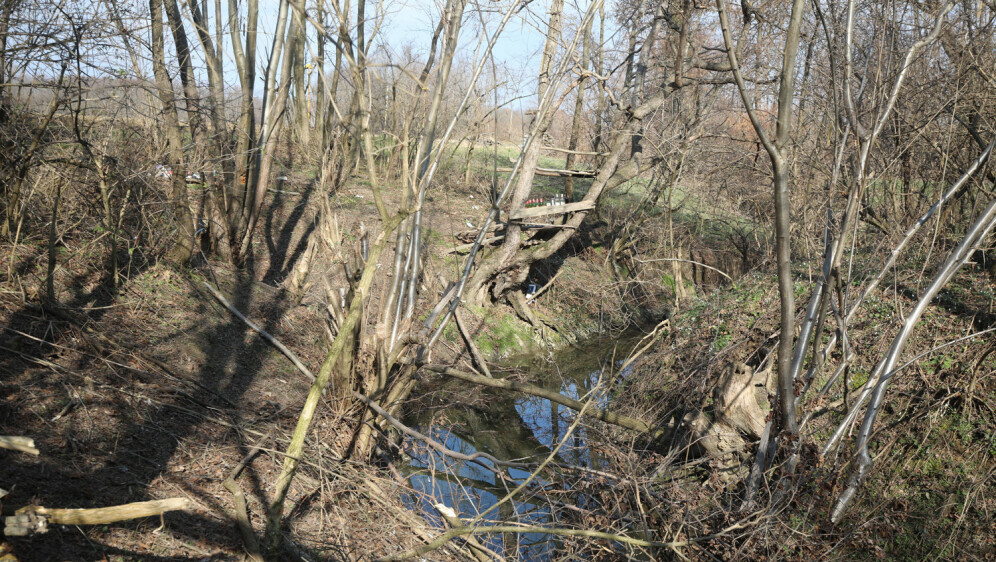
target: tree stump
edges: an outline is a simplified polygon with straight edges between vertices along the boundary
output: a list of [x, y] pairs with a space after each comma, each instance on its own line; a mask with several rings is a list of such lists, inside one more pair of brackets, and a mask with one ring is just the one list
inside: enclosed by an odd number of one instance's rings
[[714, 402], [710, 411], [701, 410], [687, 421], [694, 448], [704, 455], [712, 458], [714, 467], [719, 470], [720, 479], [726, 483], [735, 479], [748, 458], [748, 443], [760, 439], [765, 423], [766, 415], [758, 401], [758, 386], [768, 387], [770, 372], [764, 371], [755, 375], [750, 367], [742, 363], [733, 363], [724, 370], [713, 393]]

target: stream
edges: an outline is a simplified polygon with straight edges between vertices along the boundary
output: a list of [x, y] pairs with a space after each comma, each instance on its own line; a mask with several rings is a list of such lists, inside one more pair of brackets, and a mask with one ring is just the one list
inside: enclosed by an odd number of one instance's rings
[[[570, 429], [576, 418], [574, 411], [541, 398], [514, 392], [481, 388], [484, 397], [470, 405], [464, 404], [442, 408], [425, 408], [408, 416], [404, 422], [455, 451], [466, 454], [485, 452], [501, 460], [538, 463], [546, 459]], [[416, 492], [407, 498], [408, 504], [439, 529], [446, 527], [433, 504], [443, 503], [467, 519], [486, 511], [527, 478], [531, 472], [528, 468], [499, 468], [497, 472], [475, 463], [453, 459], [410, 439], [405, 442], [405, 450], [410, 455], [405, 470]], [[583, 402], [604, 376], [614, 374], [643, 333], [635, 329], [615, 337], [597, 337], [555, 352], [540, 352], [514, 357], [493, 368], [496, 377], [504, 377], [508, 368], [525, 374], [524, 381], [556, 391]], [[555, 524], [552, 507], [547, 501], [529, 501], [530, 489], [557, 483], [538, 477], [513, 501], [505, 502], [484, 516], [481, 525], [515, 523], [538, 526]], [[524, 560], [547, 560], [557, 550], [560, 539], [548, 533], [476, 534], [477, 540], [494, 552], [509, 556], [516, 553]], [[553, 457], [556, 463], [598, 468], [602, 460], [587, 445], [585, 429], [579, 424]], [[590, 407], [604, 408], [607, 402], [604, 391], [610, 381], [602, 379], [602, 386]], [[586, 498], [568, 491], [560, 500], [583, 508]], [[444, 393], [451, 388], [463, 388], [468, 384], [452, 380], [440, 391]], [[483, 464], [494, 467], [489, 460], [481, 459]], [[615, 368], [605, 371], [611, 363]]]

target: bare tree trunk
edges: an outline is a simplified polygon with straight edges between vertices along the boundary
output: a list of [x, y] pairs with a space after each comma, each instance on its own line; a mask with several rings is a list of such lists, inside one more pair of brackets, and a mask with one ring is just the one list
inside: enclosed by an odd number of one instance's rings
[[[309, 92], [306, 67], [308, 58], [307, 33], [303, 33], [294, 54], [292, 69], [294, 96], [294, 109], [292, 117], [295, 128], [297, 140], [302, 147], [307, 147], [310, 141], [310, 116], [308, 98]], [[304, 26], [302, 21], [302, 30]]]
[[[553, 0], [549, 14], [549, 21], [538, 81], [537, 99], [542, 100], [547, 97], [551, 83], [554, 61], [562, 30], [563, 0]], [[521, 155], [521, 163], [516, 185], [509, 201], [510, 209], [517, 209], [523, 207], [531, 192], [542, 142], [532, 142], [526, 148], [525, 153]], [[510, 223], [506, 230], [506, 235], [496, 260], [499, 268], [511, 261], [520, 248], [522, 237], [521, 227], [515, 223]], [[539, 110], [536, 116], [537, 122], [532, 133], [536, 139], [541, 138], [548, 129], [553, 120], [556, 110], [544, 111]], [[503, 280], [492, 292], [492, 297], [498, 297], [509, 287], [521, 284], [528, 274], [528, 269], [520, 269], [517, 275]], [[476, 304], [484, 299], [479, 284], [470, 296]]]
[[915, 307], [905, 319], [902, 328], [893, 340], [888, 352], [876, 367], [870, 378], [860, 399], [837, 430], [839, 436], [858, 414], [860, 404], [870, 395], [870, 400], [856, 440], [854, 468], [847, 487], [840, 497], [831, 515], [831, 520], [835, 522], [842, 516], [857, 490], [867, 478], [872, 466], [872, 459], [868, 450], [868, 445], [877, 416], [881, 408], [885, 390], [895, 374], [894, 370], [913, 330], [934, 299], [957, 272], [970, 258], [996, 226], [996, 199], [993, 199], [980, 214], [957, 247], [952, 250], [930, 284], [920, 297]]
[[[327, 110], [326, 104], [325, 73], [325, 48], [327, 39], [324, 33], [316, 33], [316, 81], [314, 111], [314, 128], [318, 130], [308, 134], [316, 134], [322, 151], [326, 148], [326, 140], [323, 129]], [[315, 8], [318, 24], [324, 28], [326, 17], [325, 0], [315, 0]]]
[[[399, 209], [409, 208], [409, 197], [414, 196], [417, 200], [415, 214], [409, 222], [407, 238], [404, 228], [399, 230], [395, 243], [395, 258], [393, 266], [393, 280], [384, 302], [375, 337], [376, 354], [378, 358], [377, 376], [366, 381], [365, 390], [369, 396], [384, 396], [383, 405], [391, 411], [395, 411], [414, 386], [413, 367], [396, 368], [397, 355], [404, 347], [395, 345], [404, 327], [410, 325], [420, 282], [422, 253], [422, 209], [431, 179], [429, 164], [435, 139], [437, 121], [457, 48], [464, 12], [467, 4], [466, 0], [448, 0], [436, 30], [429, 58], [421, 74], [420, 84], [426, 83], [435, 58], [435, 45], [441, 33], [446, 32], [444, 46], [426, 116], [416, 149], [415, 168], [410, 171], [411, 176], [404, 179], [406, 183]], [[366, 459], [372, 453], [373, 433], [369, 424], [362, 422], [355, 441], [354, 454]], [[365, 411], [363, 415], [365, 421], [371, 414]], [[369, 139], [369, 130], [364, 131]]]
[[[598, 84], [596, 90], [598, 99], [595, 121], [595, 128], [594, 139], [592, 144], [594, 152], [600, 153], [604, 151], [603, 128], [603, 122], [606, 105], [606, 98], [604, 90], [607, 84]], [[599, 76], [604, 76], [604, 56], [605, 34], [605, 12], [603, 3], [599, 8], [599, 36], [597, 50], [597, 64], [596, 71]]]
[[756, 133], [772, 161], [775, 210], [776, 253], [781, 307], [780, 333], [777, 362], [780, 419], [778, 427], [787, 433], [789, 442], [796, 440], [797, 428], [795, 397], [795, 382], [791, 367], [794, 347], [795, 306], [791, 264], [790, 232], [791, 228], [790, 187], [790, 166], [785, 157], [789, 136], [792, 129], [795, 69], [795, 63], [800, 41], [803, 13], [806, 3], [802, 0], [794, 0], [783, 51], [782, 66], [779, 79], [778, 105], [775, 140], [770, 140], [758, 118], [741, 74], [735, 48], [730, 33], [724, 0], [717, 0], [717, 4], [726, 50], [743, 103]]
[[[323, 124], [323, 138], [322, 145], [325, 150], [332, 150], [332, 143], [336, 142], [335, 124], [336, 112], [333, 108], [337, 102], [338, 88], [341, 75], [342, 63], [344, 54], [353, 60], [352, 43], [349, 36], [349, 26], [350, 0], [344, 0], [344, 5], [340, 8], [338, 0], [333, 0], [332, 6], [339, 24], [338, 29], [338, 42], [336, 46], [335, 62], [330, 86], [326, 93], [328, 97]], [[349, 49], [344, 53], [344, 48]]]
[[185, 108], [192, 139], [195, 151], [206, 149], [207, 145], [204, 135], [200, 105], [200, 99], [195, 80], [191, 55], [181, 15], [176, 0], [162, 0], [163, 4], [172, 33], [177, 54], [177, 61], [179, 65], [179, 72], [184, 95]]
[[[274, 161], [276, 146], [278, 142], [291, 85], [291, 72], [294, 53], [305, 34], [303, 23], [303, 0], [282, 0], [275, 34], [266, 73], [266, 91], [263, 96], [262, 127], [256, 148], [258, 154], [255, 166], [247, 176], [248, 219], [238, 252], [239, 261], [244, 260], [250, 251], [253, 232], [260, 215]], [[290, 22], [286, 23], [288, 10], [293, 10]]]
[[257, 156], [249, 149], [256, 145], [256, 128], [254, 94], [256, 58], [256, 39], [258, 19], [258, 0], [247, 0], [247, 10], [244, 48], [240, 32], [237, 0], [229, 0], [228, 5], [230, 34], [233, 56], [239, 76], [241, 93], [238, 122], [236, 132], [234, 176], [226, 181], [232, 186], [226, 202], [226, 210], [229, 228], [229, 241], [235, 261], [239, 261], [237, 250], [248, 222], [249, 206], [248, 178]]
[[179, 231], [176, 243], [170, 253], [170, 260], [179, 264], [186, 263], [192, 257], [194, 249], [194, 229], [185, 182], [186, 172], [180, 128], [173, 88], [168, 75], [165, 60], [165, 49], [162, 18], [163, 10], [163, 0], [149, 0], [151, 19], [151, 48], [158, 95], [162, 104], [168, 143], [168, 154], [173, 173], [171, 177], [172, 186], [171, 203]]
[[209, 237], [212, 249], [220, 253], [226, 261], [231, 261], [230, 230], [232, 226], [227, 218], [229, 206], [233, 203], [228, 197], [233, 192], [236, 180], [233, 156], [231, 152], [230, 141], [231, 137], [225, 120], [225, 102], [223, 68], [223, 59], [220, 54], [222, 43], [220, 0], [215, 0], [215, 17], [216, 31], [213, 40], [210, 33], [206, 0], [199, 3], [195, 0], [190, 4], [191, 14], [207, 65], [207, 74], [209, 85], [208, 105], [209, 119], [209, 136], [213, 141], [214, 159], [221, 164], [221, 177], [209, 175], [207, 169], [202, 170], [204, 187], [209, 213], [207, 231], [205, 235]]
[[[194, 22], [208, 66], [209, 92], [208, 98], [209, 112], [208, 128], [215, 132], [210, 136], [206, 134], [201, 113], [200, 96], [195, 79], [191, 53], [180, 11], [176, 0], [164, 0], [164, 7], [174, 40], [180, 72], [188, 123], [193, 143], [193, 153], [201, 156], [196, 162], [202, 162], [211, 154], [211, 147], [215, 147], [215, 157], [225, 163], [228, 159], [223, 156], [224, 145], [221, 132], [225, 130], [217, 106], [223, 103], [223, 81], [221, 63], [214, 50], [211, 39], [207, 33], [205, 17], [195, 2], [191, 6]], [[186, 187], [186, 173], [196, 171], [204, 188], [200, 191], [204, 199], [199, 206], [206, 214], [192, 219], [197, 222], [202, 221], [206, 228], [204, 235], [211, 243], [211, 248], [216, 249], [227, 260], [231, 260], [231, 251], [228, 244], [227, 224], [221, 220], [224, 216], [220, 200], [224, 199], [223, 182], [210, 182], [208, 171], [202, 164], [196, 164], [191, 171], [190, 160], [182, 178]], [[218, 193], [212, 193], [217, 188]]]
[[[575, 151], [578, 149], [584, 104], [584, 96], [586, 81], [583, 75], [578, 84], [576, 101], [568, 145], [568, 152], [565, 163], [565, 169], [570, 170], [574, 169], [576, 157]], [[583, 30], [583, 44], [581, 61], [582, 71], [587, 71], [590, 52], [592, 18]], [[565, 178], [564, 193], [566, 202], [570, 203], [574, 201], [574, 179], [571, 175]]]

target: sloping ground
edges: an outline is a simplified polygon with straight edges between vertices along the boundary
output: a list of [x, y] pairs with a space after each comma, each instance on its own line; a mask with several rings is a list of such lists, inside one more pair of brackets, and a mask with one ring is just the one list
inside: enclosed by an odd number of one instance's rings
[[[138, 251], [125, 265], [115, 288], [104, 275], [105, 251], [88, 232], [64, 232], [58, 248], [54, 283], [58, 305], [42, 305], [47, 246], [44, 240], [25, 240], [15, 248], [0, 248], [0, 270], [11, 266], [20, 282], [0, 293], [0, 434], [33, 436], [42, 454], [36, 458], [0, 449], [0, 486], [12, 492], [3, 499], [5, 514], [28, 504], [56, 508], [93, 508], [167, 497], [185, 497], [197, 505], [194, 511], [94, 527], [54, 527], [45, 534], [7, 540], [21, 560], [241, 560], [244, 549], [233, 519], [234, 503], [223, 482], [249, 453], [259, 448], [237, 480], [245, 492], [256, 531], [261, 532], [260, 516], [308, 385], [287, 361], [210, 296], [201, 282], [218, 287], [236, 308], [287, 345], [315, 371], [324, 357], [324, 283], [345, 285], [338, 257], [323, 256], [314, 267], [311, 290], [299, 302], [279, 287], [303, 252], [314, 223], [318, 192], [307, 171], [282, 182], [258, 227], [253, 254], [242, 272], [202, 260], [192, 269], [180, 271], [146, 262]], [[289, 535], [298, 548], [322, 559], [368, 559], [420, 545], [425, 523], [403, 508], [404, 487], [376, 470], [339, 463], [357, 420], [340, 417], [334, 404], [325, 403], [308, 442], [307, 459], [288, 497]], [[440, 259], [432, 260], [425, 278], [432, 284], [439, 273], [454, 279], [463, 258], [447, 252], [487, 213], [482, 187], [445, 177], [427, 219], [429, 248]], [[599, 259], [589, 254], [563, 276], [567, 284], [550, 290], [550, 318], [577, 308], [567, 330], [591, 326], [593, 295], [577, 295], [575, 284], [593, 290]], [[378, 223], [370, 190], [361, 177], [333, 197], [347, 244], [355, 243], [362, 224], [369, 230]], [[499, 318], [487, 318], [483, 329], [501, 334], [503, 321], [527, 346], [534, 334], [509, 311], [496, 309]], [[490, 341], [496, 355], [520, 346], [499, 336]], [[454, 327], [446, 336], [457, 355], [464, 350]], [[399, 192], [387, 187], [387, 204], [395, 205]], [[461, 556], [441, 549], [431, 559]], [[381, 288], [374, 287], [371, 305], [376, 310]], [[387, 251], [381, 262], [388, 268], [393, 256]]]
[[[875, 468], [842, 523], [830, 525], [829, 512], [846, 483], [853, 442], [848, 436], [840, 450], [821, 460], [815, 453], [841, 418], [890, 342], [904, 314], [915, 305], [910, 290], [885, 286], [867, 304], [849, 334], [858, 357], [846, 377], [818, 402], [803, 401], [802, 411], [818, 410], [806, 432], [808, 441], [817, 446], [806, 448], [798, 493], [785, 511], [767, 515], [766, 522], [702, 543], [702, 549], [723, 558], [846, 559], [950, 559], [985, 560], [996, 550], [996, 409], [996, 341], [991, 332], [930, 352], [938, 346], [994, 326], [990, 317], [996, 286], [981, 268], [966, 268], [920, 322], [900, 364], [926, 353], [894, 377], [871, 444]], [[691, 302], [671, 319], [671, 331], [661, 336], [619, 394], [617, 404], [649, 421], [666, 421], [711, 405], [712, 389], [726, 365], [742, 361], [753, 367], [761, 366], [773, 349], [778, 326], [775, 278], [754, 272], [733, 285]], [[755, 517], [737, 510], [744, 493], [740, 487], [727, 488], [716, 476], [718, 467], [708, 458], [687, 470], [672, 471], [660, 466], [644, 466], [646, 472], [661, 474], [657, 488], [665, 505], [679, 505], [699, 523], [699, 535]]]
[[[300, 306], [277, 288], [303, 250], [313, 221], [315, 191], [306, 177], [293, 178], [261, 225], [253, 258], [241, 274], [204, 263], [192, 272], [134, 265], [115, 290], [92, 272], [102, 270], [100, 248], [67, 238], [72, 250], [60, 258], [56, 286], [64, 310], [40, 307], [37, 288], [44, 277], [44, 243], [34, 239], [15, 249], [0, 248], [0, 271], [11, 265], [27, 286], [0, 291], [0, 433], [34, 436], [43, 454], [36, 458], [0, 450], [0, 487], [11, 490], [3, 510], [31, 504], [53, 507], [95, 507], [156, 498], [187, 497], [198, 506], [195, 512], [89, 528], [55, 528], [45, 535], [10, 541], [24, 560], [239, 559], [243, 549], [232, 519], [232, 497], [222, 482], [251, 449], [261, 448], [238, 481], [247, 495], [257, 530], [265, 491], [270, 490], [307, 384], [281, 357], [205, 292], [202, 279], [219, 287], [239, 309], [294, 350], [312, 368], [318, 367], [327, 346], [321, 331], [323, 288], [317, 280]], [[719, 557], [778, 556], [786, 558], [908, 556], [981, 557], [992, 547], [995, 428], [992, 338], [958, 344], [925, 358], [897, 379], [873, 451], [881, 453], [874, 475], [844, 525], [826, 525], [828, 507], [843, 483], [834, 477], [847, 455], [811, 464], [795, 508], [748, 533], [729, 534], [701, 543], [705, 550]], [[756, 273], [678, 308], [637, 372], [630, 374], [614, 405], [653, 423], [708, 405], [710, 387], [726, 364], [740, 360], [757, 367], [772, 349], [777, 328], [775, 281]], [[300, 548], [329, 559], [364, 559], [415, 546], [420, 523], [402, 508], [401, 488], [374, 471], [337, 462], [356, 420], [341, 419], [333, 404], [324, 404], [309, 442], [308, 461], [289, 496], [290, 535]], [[532, 307], [564, 337], [627, 324], [627, 289], [607, 273], [603, 233], [595, 226], [532, 272], [538, 285], [559, 277]], [[729, 508], [739, 492], [722, 487], [707, 461], [675, 474], [657, 470], [668, 462], [660, 448], [619, 453], [621, 473], [665, 474], [653, 491], [657, 505], [648, 519], [663, 529], [680, 521], [676, 538], [701, 536], [740, 520]], [[944, 295], [918, 329], [908, 357], [992, 323], [993, 285], [980, 271], [970, 271]], [[435, 255], [425, 278], [434, 284], [438, 272], [453, 280], [463, 259], [448, 253], [486, 212], [481, 186], [443, 177], [427, 235]], [[901, 315], [912, 306], [911, 290], [896, 284], [871, 302], [851, 333], [861, 355], [846, 383], [851, 394], [863, 383]], [[529, 343], [533, 332], [510, 311], [496, 307], [468, 313], [470, 329], [486, 353], [496, 356]], [[359, 181], [335, 196], [347, 241], [354, 242], [361, 224], [376, 224], [370, 190]], [[813, 429], [824, 432], [839, 416], [836, 390]], [[315, 269], [334, 284], [341, 275], [340, 263], [324, 260]], [[464, 353], [455, 327], [450, 328], [442, 353]], [[666, 294], [666, 278], [646, 281], [657, 295]], [[611, 494], [603, 482], [594, 482], [591, 494]], [[598, 520], [591, 528], [609, 528], [611, 523]], [[388, 190], [389, 207], [399, 193]], [[373, 309], [381, 292], [374, 287]]]
[[[177, 271], [165, 266], [134, 267], [115, 289], [91, 272], [102, 270], [100, 252], [73, 254], [57, 270], [60, 306], [42, 306], [32, 293], [26, 303], [19, 291], [0, 291], [0, 434], [32, 436], [41, 452], [37, 457], [0, 449], [0, 486], [11, 492], [3, 500], [4, 515], [26, 504], [57, 508], [92, 508], [166, 497], [187, 497], [196, 507], [193, 511], [93, 527], [56, 526], [43, 535], [7, 539], [20, 560], [241, 560], [243, 547], [233, 520], [232, 494], [222, 485], [233, 469], [255, 446], [261, 449], [237, 479], [247, 497], [257, 533], [265, 499], [280, 469], [281, 457], [309, 384], [283, 357], [224, 308], [201, 285], [202, 279], [217, 286], [237, 308], [291, 348], [315, 370], [327, 349], [318, 307], [299, 306], [273, 285], [287, 269], [282, 258], [299, 245], [308, 222], [301, 201], [277, 205], [260, 227], [266, 233], [246, 270], [238, 273], [204, 263], [197, 270]], [[368, 469], [339, 463], [355, 422], [336, 415], [334, 404], [324, 404], [309, 441], [308, 460], [289, 495], [289, 537], [308, 555], [334, 559], [365, 559], [414, 547], [419, 524], [402, 509], [399, 486]], [[25, 283], [34, 286], [43, 275], [43, 244], [30, 242], [13, 251], [3, 248], [4, 261], [12, 255]]]

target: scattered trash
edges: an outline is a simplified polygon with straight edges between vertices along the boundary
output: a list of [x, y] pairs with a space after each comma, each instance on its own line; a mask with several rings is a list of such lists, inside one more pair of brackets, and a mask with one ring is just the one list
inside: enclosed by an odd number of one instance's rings
[[469, 196], [470, 199], [474, 199], [474, 196], [472, 195]]
[[286, 176], [280, 176], [276, 178], [279, 181], [288, 181], [288, 177]]
[[476, 228], [471, 221], [467, 220], [466, 222], [466, 226], [471, 229], [472, 229]]
[[567, 202], [562, 194], [558, 194], [548, 201], [546, 198], [536, 198], [527, 200], [525, 204], [525, 208], [556, 206], [563, 205]]
[[189, 183], [202, 183], [202, 178], [201, 173], [195, 172], [187, 175], [185, 179]]
[[163, 164], [157, 164], [155, 168], [155, 177], [168, 179], [172, 177], [173, 173], [171, 167], [162, 165]]
[[477, 210], [480, 208], [476, 205], [473, 205], [472, 208], [472, 210]]
[[532, 298], [533, 294], [534, 296], [538, 290], [538, 285], [534, 283], [530, 283], [527, 287], [526, 295], [525, 295], [527, 299]]

